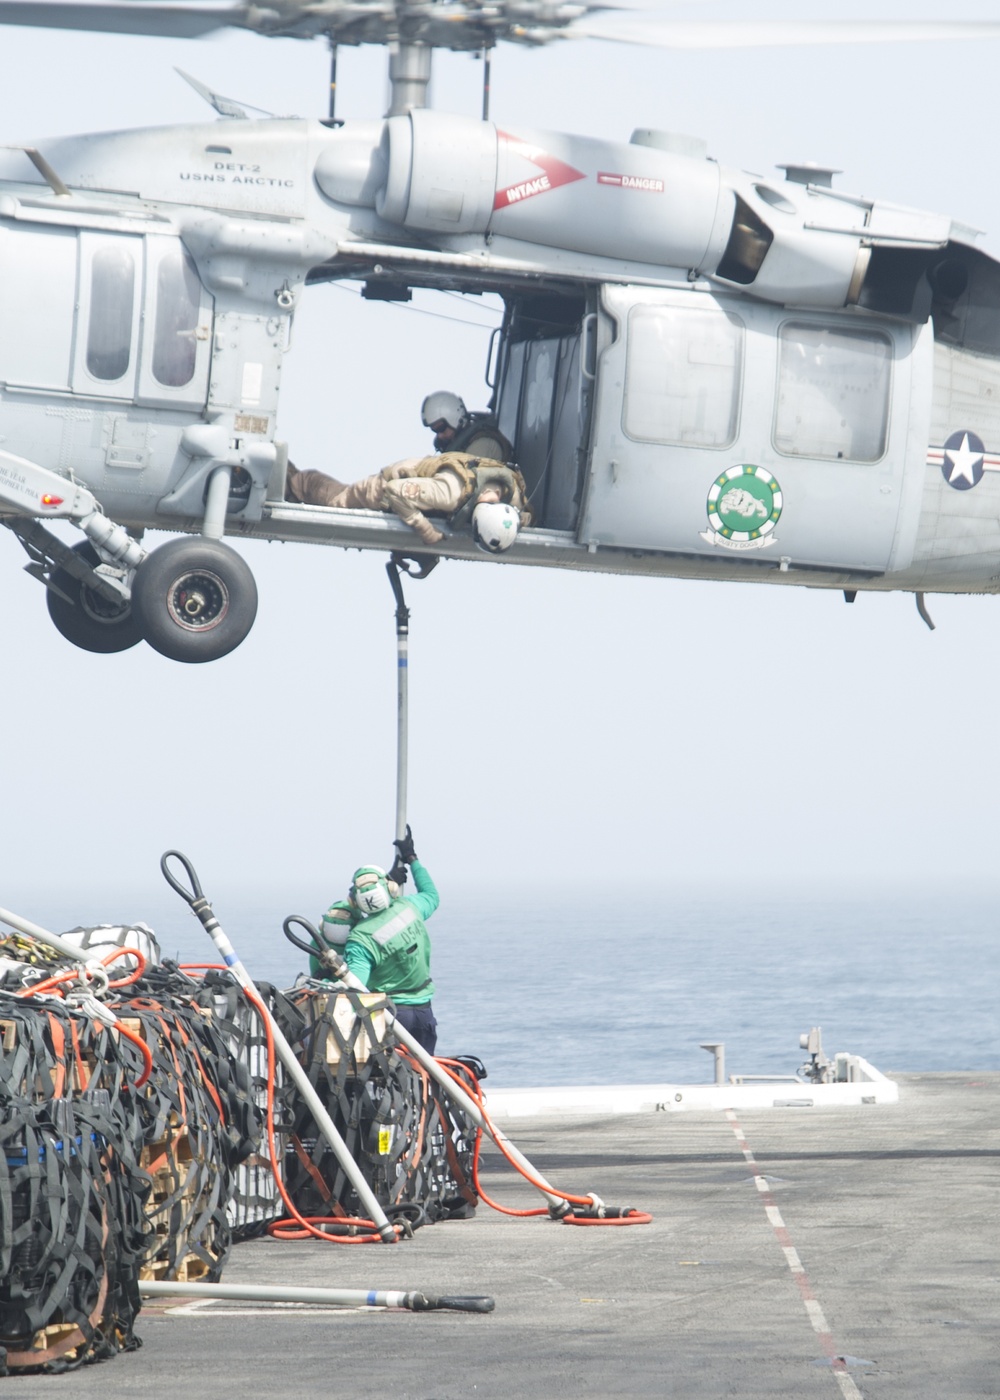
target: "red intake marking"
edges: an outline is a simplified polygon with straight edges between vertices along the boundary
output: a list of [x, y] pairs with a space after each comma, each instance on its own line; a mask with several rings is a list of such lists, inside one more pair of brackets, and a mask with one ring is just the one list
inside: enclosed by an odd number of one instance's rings
[[503, 132], [498, 132], [499, 139], [511, 152], [524, 158], [543, 172], [540, 176], [514, 184], [496, 192], [493, 209], [499, 210], [572, 182], [586, 178], [582, 172], [550, 155], [540, 148], [529, 145]]

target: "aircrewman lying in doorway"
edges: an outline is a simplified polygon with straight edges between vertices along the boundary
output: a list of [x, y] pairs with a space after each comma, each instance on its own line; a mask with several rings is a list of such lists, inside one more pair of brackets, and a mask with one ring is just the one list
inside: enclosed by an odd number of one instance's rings
[[434, 456], [404, 459], [348, 486], [318, 471], [301, 472], [289, 463], [286, 479], [285, 500], [342, 509], [368, 509], [392, 511], [428, 545], [438, 544], [445, 536], [427, 517], [431, 514], [447, 517], [451, 526], [471, 525], [474, 541], [487, 552], [499, 553], [511, 546], [521, 526], [531, 523], [525, 484], [519, 471], [493, 460], [477, 458], [466, 453], [446, 452]]

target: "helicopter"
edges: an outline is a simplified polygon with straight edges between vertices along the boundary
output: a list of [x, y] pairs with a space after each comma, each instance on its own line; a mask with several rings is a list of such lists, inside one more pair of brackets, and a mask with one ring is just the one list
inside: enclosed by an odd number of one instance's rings
[[[0, 152], [0, 278], [6, 323], [0, 362], [0, 521], [21, 540], [58, 630], [78, 647], [108, 654], [144, 641], [175, 661], [205, 662], [227, 654], [248, 636], [257, 606], [253, 575], [226, 535], [412, 553], [413, 535], [392, 515], [301, 505], [284, 499], [289, 450], [278, 434], [279, 381], [295, 312], [311, 286], [337, 280], [359, 281], [368, 300], [405, 302], [415, 288], [495, 293], [505, 308], [485, 366], [495, 414], [527, 483], [534, 522], [497, 561], [617, 573], [802, 584], [830, 589], [912, 591], [925, 618], [924, 592], [993, 592], [1000, 588], [1000, 532], [994, 475], [999, 470], [1000, 264], [975, 246], [976, 231], [950, 218], [841, 192], [830, 169], [799, 164], [775, 180], [720, 165], [696, 137], [640, 128], [626, 144], [489, 122], [489, 57], [499, 41], [540, 46], [563, 37], [628, 38], [594, 23], [596, 6], [522, 0], [494, 5], [346, 0], [254, 7], [0, 1], [0, 22], [193, 37], [227, 26], [330, 43], [332, 93], [339, 45], [390, 45], [391, 105], [381, 122], [326, 119], [251, 118], [239, 104], [203, 90], [221, 121], [65, 138]], [[424, 105], [435, 48], [484, 54], [484, 112], [474, 119]], [[464, 529], [446, 527], [445, 539], [419, 557], [483, 558]], [[910, 37], [997, 37], [1000, 24], [911, 26]], [[72, 549], [48, 527], [59, 519], [78, 525], [84, 538]], [[906, 37], [907, 25], [860, 25], [859, 37]], [[141, 537], [151, 527], [184, 535], [147, 552]], [[631, 41], [661, 42], [644, 28]]]

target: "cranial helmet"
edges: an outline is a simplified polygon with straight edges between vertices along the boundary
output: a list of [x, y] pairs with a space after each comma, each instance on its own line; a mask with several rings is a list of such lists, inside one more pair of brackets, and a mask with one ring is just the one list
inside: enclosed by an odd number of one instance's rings
[[457, 394], [449, 391], [437, 391], [427, 396], [423, 402], [421, 413], [423, 425], [429, 428], [440, 421], [444, 421], [452, 428], [457, 430], [465, 421], [468, 416], [468, 411], [464, 402]]
[[342, 947], [346, 942], [357, 912], [348, 901], [337, 901], [330, 906], [321, 920], [320, 930], [328, 942]]
[[509, 504], [496, 502], [484, 502], [475, 507], [472, 517], [474, 542], [482, 549], [491, 553], [500, 553], [509, 548], [516, 538], [520, 524], [520, 516], [517, 510]]
[[380, 867], [371, 865], [358, 868], [354, 874], [351, 891], [352, 901], [363, 918], [387, 909], [392, 902], [386, 872]]

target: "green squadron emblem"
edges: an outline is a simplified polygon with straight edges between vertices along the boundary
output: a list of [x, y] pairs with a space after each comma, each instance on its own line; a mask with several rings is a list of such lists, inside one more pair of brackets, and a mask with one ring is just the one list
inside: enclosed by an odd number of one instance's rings
[[761, 467], [750, 464], [740, 464], [730, 468], [715, 480], [707, 496], [708, 530], [701, 533], [701, 538], [713, 545], [736, 551], [741, 551], [765, 548], [777, 542], [773, 532], [782, 511], [782, 492], [773, 474]]

